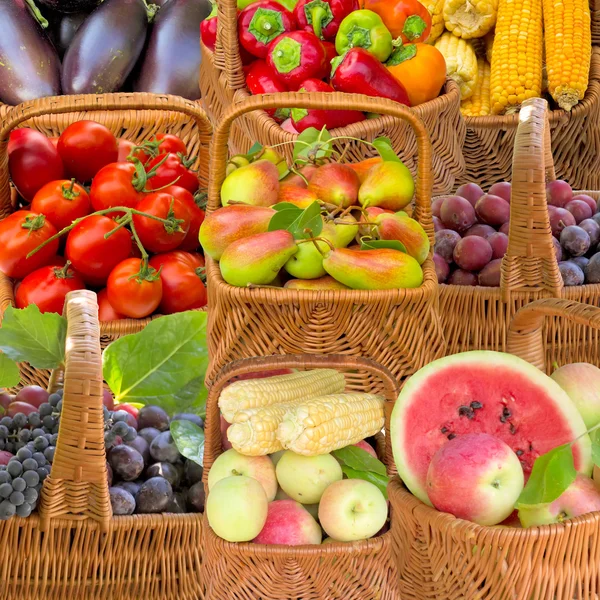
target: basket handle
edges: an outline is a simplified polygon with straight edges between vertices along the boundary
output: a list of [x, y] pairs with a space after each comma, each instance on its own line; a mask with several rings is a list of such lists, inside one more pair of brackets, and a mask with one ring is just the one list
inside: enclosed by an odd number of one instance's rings
[[226, 81], [229, 88], [233, 90], [241, 89], [245, 88], [245, 78], [240, 54], [237, 25], [238, 17], [237, 0], [219, 0], [218, 4], [217, 23], [217, 38], [214, 56], [215, 64], [219, 69], [225, 72]]
[[[11, 131], [33, 118], [48, 115], [55, 115], [85, 111], [121, 111], [125, 110], [136, 111], [144, 110], [174, 112], [183, 114], [194, 120], [201, 134], [207, 136], [212, 135], [212, 128], [205, 112], [198, 104], [177, 96], [142, 93], [119, 94], [106, 94], [70, 95], [38, 99], [20, 104], [10, 109], [3, 121], [0, 130], [0, 219], [6, 218], [13, 210], [11, 199], [7, 147]], [[205, 169], [209, 161], [209, 149], [201, 146], [199, 159], [201, 167]]]
[[[383, 384], [387, 399], [398, 397], [400, 389], [398, 383], [391, 372], [385, 367], [367, 358], [334, 354], [328, 355], [303, 355], [282, 355], [259, 357], [237, 360], [226, 365], [219, 373], [210, 389], [207, 401], [207, 421], [205, 425], [205, 442], [204, 467], [205, 479], [213, 463], [221, 452], [221, 440], [220, 417], [218, 405], [218, 400], [223, 389], [232, 377], [267, 370], [299, 368], [303, 370], [328, 368], [360, 371], [364, 370], [376, 374]], [[394, 402], [388, 401], [386, 405], [386, 431], [389, 431], [389, 419]], [[391, 443], [386, 435], [386, 455], [391, 466]]]
[[40, 515], [42, 529], [47, 529], [52, 519], [67, 518], [74, 520], [90, 520], [98, 522], [102, 530], [108, 530], [112, 513], [109, 497], [104, 440], [103, 391], [102, 361], [96, 293], [86, 290], [67, 293], [64, 312], [67, 322], [67, 334], [64, 372], [54, 371], [50, 384], [51, 390], [60, 378], [64, 377], [64, 392], [58, 440], [51, 473], [44, 483], [41, 496]]
[[513, 155], [512, 184], [508, 249], [502, 263], [501, 289], [504, 302], [509, 302], [511, 293], [517, 291], [533, 292], [542, 290], [555, 297], [560, 297], [563, 284], [555, 256], [546, 199], [546, 182], [555, 179], [548, 115], [548, 103], [540, 98], [532, 98], [525, 101], [520, 110]]
[[568, 300], [547, 298], [533, 301], [517, 311], [510, 324], [507, 337], [507, 352], [517, 355], [542, 370], [546, 370], [545, 334], [543, 326], [546, 317], [561, 317], [572, 323], [600, 330], [600, 308], [586, 304]]
[[434, 234], [431, 210], [432, 173], [431, 162], [432, 149], [428, 133], [422, 120], [411, 109], [391, 100], [356, 94], [346, 94], [338, 92], [328, 93], [316, 93], [287, 92], [283, 93], [252, 96], [242, 103], [231, 105], [216, 128], [212, 139], [210, 168], [211, 178], [209, 185], [208, 211], [212, 212], [221, 206], [220, 195], [220, 188], [226, 176], [226, 166], [228, 155], [228, 138], [233, 121], [251, 111], [283, 107], [294, 108], [337, 110], [351, 110], [368, 111], [391, 116], [405, 121], [412, 127], [417, 141], [418, 159], [415, 192], [415, 217], [425, 229], [432, 244], [434, 243]]

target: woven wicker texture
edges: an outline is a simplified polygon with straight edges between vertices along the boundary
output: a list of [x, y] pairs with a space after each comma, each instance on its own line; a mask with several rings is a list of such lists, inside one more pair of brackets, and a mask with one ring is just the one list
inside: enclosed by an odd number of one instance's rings
[[[483, 527], [434, 510], [422, 503], [407, 491], [396, 477], [388, 488], [394, 517], [392, 521], [393, 551], [399, 574], [400, 594], [403, 600], [461, 600], [465, 598], [483, 600], [595, 600], [600, 592], [600, 513], [596, 512], [561, 524], [526, 529], [506, 527]], [[599, 363], [598, 341], [593, 348], [583, 344], [562, 348], [560, 344], [548, 344], [546, 334], [549, 329], [569, 330], [575, 324], [581, 328], [598, 330], [600, 326], [600, 309], [566, 300], [546, 299], [533, 302], [519, 311], [512, 321], [508, 334], [508, 350], [547, 372], [551, 371], [553, 361], [563, 364], [574, 361]]]
[[[594, 48], [591, 62], [589, 86], [585, 97], [569, 114], [562, 110], [554, 110], [549, 115], [553, 154], [557, 177], [566, 180], [575, 188], [581, 189], [585, 188], [596, 189], [600, 188], [600, 95], [600, 48]], [[475, 117], [465, 118], [467, 130], [463, 152], [467, 169], [458, 177], [460, 183], [476, 182], [486, 189], [496, 182], [510, 180], [512, 160], [512, 152], [520, 116], [516, 115]], [[597, 28], [600, 33], [600, 21], [596, 21]]]
[[[229, 543], [216, 536], [210, 527], [205, 515], [203, 578], [207, 583], [206, 596], [212, 600], [394, 600], [398, 598], [395, 578], [396, 574], [391, 558], [389, 532], [373, 539], [349, 543], [335, 543], [317, 546], [303, 546], [291, 548], [244, 543]], [[342, 372], [346, 378], [347, 390], [378, 393], [386, 398], [386, 422], [389, 422], [390, 410], [398, 394], [398, 384], [388, 370], [365, 358], [330, 355], [324, 356], [290, 356], [265, 357], [240, 361], [231, 364], [221, 371], [210, 391], [207, 403], [207, 418], [205, 431], [204, 480], [207, 494], [207, 477], [211, 466], [222, 451], [218, 401], [221, 391], [232, 377], [254, 372], [286, 368], [302, 369], [331, 368]], [[388, 467], [392, 466], [390, 444], [386, 445], [381, 457]]]
[[[11, 190], [8, 168], [7, 145], [11, 130], [20, 127], [30, 127], [50, 136], [59, 136], [71, 123], [84, 119], [94, 120], [105, 125], [117, 136], [139, 143], [149, 139], [157, 133], [169, 133], [179, 136], [185, 143], [191, 156], [197, 156], [198, 160], [192, 168], [197, 169], [201, 189], [208, 186], [209, 146], [212, 134], [212, 128], [204, 112], [198, 104], [176, 96], [133, 93], [127, 94], [85, 95], [52, 97], [25, 103], [13, 108], [0, 123], [0, 219], [13, 212], [16, 195]], [[121, 336], [142, 330], [151, 319], [124, 319], [101, 324], [102, 348]], [[0, 273], [0, 323], [6, 307], [14, 305], [14, 282]], [[46, 385], [50, 373], [33, 369], [27, 365], [20, 365], [22, 384]]]
[[[590, 284], [563, 288], [554, 253], [546, 203], [545, 183], [556, 178], [553, 166], [550, 144], [550, 128], [547, 121], [547, 102], [541, 99], [531, 99], [524, 103], [514, 145], [512, 180], [511, 214], [508, 251], [503, 263], [500, 288], [440, 285], [440, 315], [449, 354], [468, 349], [505, 350], [508, 327], [512, 317], [519, 308], [534, 300], [544, 297], [561, 297], [597, 305], [600, 299], [600, 285]], [[598, 335], [568, 326], [569, 339], [595, 339]], [[598, 199], [600, 193], [585, 191]], [[586, 338], [572, 337], [578, 335]]]
[[[460, 114], [460, 93], [458, 87], [452, 80], [447, 80], [442, 96], [412, 109], [423, 120], [432, 142], [432, 168], [436, 175], [433, 189], [436, 194], [450, 193], [465, 167], [462, 152], [466, 129]], [[200, 83], [204, 105], [214, 125], [219, 123], [226, 109], [233, 104], [246, 101], [250, 97], [242, 77], [242, 85], [233, 87], [227, 83], [228, 69], [223, 70], [218, 67], [219, 48], [215, 54], [202, 45], [202, 57]], [[345, 136], [371, 141], [380, 136], [390, 137], [394, 149], [412, 172], [416, 174], [417, 147], [408, 125], [399, 123], [390, 117], [385, 116], [375, 119], [370, 119], [331, 131], [334, 137]], [[298, 136], [285, 131], [270, 116], [261, 111], [244, 116], [232, 129], [230, 147], [236, 152], [246, 152], [257, 140], [264, 145], [274, 145], [288, 142], [281, 149], [287, 156], [291, 156], [293, 145], [288, 143], [295, 140]], [[376, 155], [376, 150], [356, 141], [341, 140], [334, 145], [341, 151], [345, 150], [354, 163]], [[229, 2], [219, 3], [219, 9], [225, 11]], [[224, 45], [228, 50], [227, 65], [231, 64], [230, 47]], [[237, 28], [233, 33], [237, 49]], [[237, 83], [238, 77], [232, 71], [232, 79]], [[380, 113], [374, 108], [368, 107], [369, 112]], [[240, 65], [239, 72], [244, 75]]]
[[[320, 354], [349, 354], [370, 357], [386, 366], [398, 377], [409, 374], [445, 351], [437, 311], [437, 280], [432, 261], [428, 258], [424, 265], [424, 283], [420, 288], [378, 291], [315, 291], [268, 288], [241, 288], [227, 285], [222, 278], [218, 264], [207, 258], [209, 306], [209, 337], [210, 363], [206, 381], [211, 382], [219, 369], [232, 360], [266, 355], [303, 353]], [[215, 132], [211, 149], [211, 180], [209, 186], [208, 211], [220, 208], [220, 188], [225, 176], [228, 137], [231, 124], [240, 116], [258, 108], [282, 106], [345, 108], [359, 109], [369, 105], [379, 113], [386, 113], [409, 123], [414, 129], [419, 152], [414, 215], [433, 240], [433, 229], [430, 208], [431, 173], [428, 135], [422, 123], [411, 110], [391, 101], [355, 95], [286, 93], [251, 97], [244, 103], [230, 107]]]
[[58, 443], [51, 475], [43, 485], [39, 514], [25, 519], [16, 518], [0, 523], [0, 546], [2, 550], [0, 564], [0, 600], [110, 600], [128, 600], [140, 598], [158, 600], [198, 600], [204, 597], [200, 574], [201, 562], [202, 514], [135, 515], [113, 518], [109, 499], [104, 450], [102, 396], [102, 371], [99, 328], [95, 293], [85, 290], [70, 293], [67, 297], [65, 315], [68, 321], [65, 368], [54, 372], [49, 385], [50, 391], [65, 387]]

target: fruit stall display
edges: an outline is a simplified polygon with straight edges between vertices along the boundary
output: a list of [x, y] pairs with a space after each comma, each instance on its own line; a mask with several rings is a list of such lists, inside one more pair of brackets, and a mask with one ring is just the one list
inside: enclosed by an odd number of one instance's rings
[[198, 33], [201, 22], [211, 12], [208, 0], [62, 0], [41, 0], [33, 1], [3, 0], [0, 4], [0, 54], [3, 58], [0, 68], [0, 104], [14, 105], [44, 97], [57, 96], [62, 93], [75, 95], [120, 92], [140, 92], [177, 95], [196, 101], [201, 95], [196, 80], [201, 57], [198, 42]]
[[589, 331], [600, 327], [600, 309], [566, 300], [546, 299], [533, 302], [517, 312], [508, 332], [508, 354], [492, 351], [471, 351], [437, 360], [416, 373], [403, 387], [390, 417], [390, 437], [398, 475], [388, 487], [393, 515], [392, 526], [393, 548], [399, 571], [400, 595], [410, 599], [457, 599], [476, 594], [485, 600], [500, 597], [565, 599], [593, 597], [597, 588], [597, 563], [595, 556], [600, 515], [600, 486], [598, 464], [600, 414], [598, 341], [567, 349], [546, 342], [546, 326], [564, 330], [574, 324]]
[[[396, 598], [396, 570], [391, 561], [386, 490], [391, 448], [380, 449], [382, 461], [377, 460], [374, 448], [383, 446], [380, 434], [374, 445], [364, 441], [380, 431], [385, 421], [385, 406], [397, 397], [398, 386], [390, 372], [367, 359], [358, 357], [301, 355], [248, 359], [230, 364], [219, 375], [208, 394], [205, 455], [206, 509], [205, 513], [203, 577], [208, 597], [255, 597], [258, 593], [271, 597], [292, 598], [301, 588], [303, 597], [318, 599], [332, 593], [335, 598]], [[254, 371], [272, 372], [269, 379], [230, 382], [232, 378]]]
[[[154, 314], [167, 314], [204, 306], [207, 299], [203, 279], [204, 260], [199, 248], [198, 232], [205, 213], [196, 203], [208, 182], [208, 146], [211, 128], [198, 105], [180, 98], [140, 94], [118, 95], [61, 97], [56, 104], [53, 99], [42, 99], [21, 105], [4, 123], [3, 132], [11, 137], [3, 150], [8, 154], [0, 182], [0, 210], [4, 217], [0, 224], [3, 252], [0, 258], [1, 312], [11, 305], [23, 308], [34, 302], [43, 311], [61, 312], [66, 292], [87, 287], [99, 292], [100, 314], [104, 344], [122, 334], [140, 330]], [[41, 372], [23, 367], [23, 379], [44, 385], [46, 380], [32, 379]]]
[[[431, 26], [431, 18], [424, 6], [416, 0], [365, 0], [301, 0], [297, 2], [221, 0], [202, 25], [202, 55], [200, 85], [206, 110], [214, 124], [218, 123], [229, 106], [256, 94], [287, 92], [360, 93], [376, 98], [385, 98], [414, 108], [432, 136], [434, 166], [437, 176], [433, 184], [436, 193], [448, 193], [464, 168], [461, 150], [465, 130], [459, 114], [459, 91], [454, 82], [446, 82], [444, 61], [440, 52], [426, 42]], [[307, 113], [298, 106], [282, 107], [245, 115], [232, 129], [232, 145], [236, 152], [246, 152], [255, 140], [270, 146], [281, 144], [287, 157], [291, 158], [290, 144], [308, 127], [335, 129], [336, 135], [371, 141], [383, 133], [391, 138], [393, 147], [411, 170], [415, 172], [416, 146], [406, 144], [406, 139], [412, 139], [410, 128], [366, 106], [361, 110], [323, 110], [317, 114]], [[335, 148], [346, 151], [356, 161], [374, 156], [370, 149], [356, 140], [349, 139]]]
[[[296, 143], [294, 165], [279, 159], [281, 172], [269, 161], [236, 155], [228, 162], [227, 139], [233, 120], [260, 105], [266, 108], [295, 105], [311, 110], [322, 107], [324, 94], [289, 93], [252, 98], [243, 105], [231, 107], [213, 136], [207, 216], [200, 233], [207, 265], [210, 324], [210, 365], [207, 382], [212, 382], [218, 370], [233, 359], [308, 351], [317, 354], [338, 353], [369, 356], [387, 366], [398, 377], [409, 374], [445, 351], [436, 309], [437, 281], [431, 255], [433, 232], [430, 210], [431, 175], [427, 135], [419, 118], [393, 101], [332, 93], [328, 98], [331, 107], [350, 106], [359, 109], [375, 102], [378, 111], [406, 120], [413, 128], [419, 144], [419, 171], [414, 181], [385, 138], [375, 140], [381, 157], [353, 165], [333, 149], [328, 131], [306, 130]], [[358, 243], [352, 242], [361, 221]], [[426, 346], [414, 341], [429, 339]], [[272, 154], [276, 149], [261, 149]], [[235, 198], [248, 204], [236, 204]]]
[[[121, 337], [101, 352], [97, 296], [87, 289], [68, 293], [63, 317], [54, 313], [42, 313], [33, 305], [23, 309], [7, 308], [0, 333], [1, 384], [4, 389], [22, 385], [16, 395], [0, 394], [0, 543], [9, 550], [0, 570], [5, 593], [29, 599], [65, 593], [78, 598], [89, 597], [89, 580], [98, 577], [93, 592], [93, 598], [137, 597], [198, 599], [204, 593], [200, 573], [204, 488], [201, 482], [204, 438], [202, 411], [206, 392], [202, 382], [206, 364], [206, 312], [190, 311], [156, 319], [142, 332]], [[17, 361], [26, 361], [36, 368], [54, 369], [48, 390], [21, 383]], [[27, 547], [27, 561], [20, 558]], [[40, 534], [51, 529], [51, 537]]]

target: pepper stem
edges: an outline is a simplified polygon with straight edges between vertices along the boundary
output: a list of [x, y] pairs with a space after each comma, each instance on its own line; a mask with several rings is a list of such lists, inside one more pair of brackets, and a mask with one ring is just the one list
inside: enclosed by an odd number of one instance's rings
[[28, 7], [33, 16], [43, 29], [48, 28], [49, 24], [47, 20], [43, 16], [38, 8], [35, 4], [34, 0], [25, 0]]
[[311, 17], [313, 29], [315, 34], [319, 39], [323, 39], [322, 29], [323, 27], [323, 22], [327, 19], [327, 14], [322, 6], [315, 6], [311, 11]]

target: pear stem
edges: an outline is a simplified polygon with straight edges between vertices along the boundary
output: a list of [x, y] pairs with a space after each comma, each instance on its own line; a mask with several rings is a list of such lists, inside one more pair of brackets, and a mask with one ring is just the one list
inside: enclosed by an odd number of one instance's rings
[[329, 246], [330, 251], [334, 251], [335, 247], [328, 239], [320, 237], [313, 237], [302, 240], [297, 240], [296, 243], [298, 244], [303, 243], [307, 243], [312, 242], [321, 255], [325, 256], [325, 255], [316, 242], [321, 241]]

